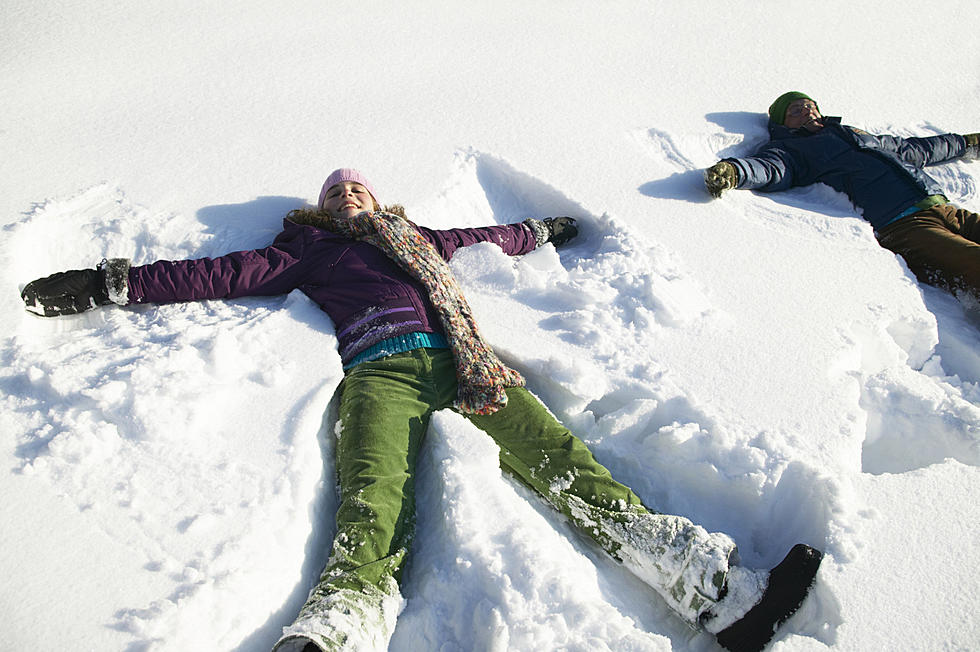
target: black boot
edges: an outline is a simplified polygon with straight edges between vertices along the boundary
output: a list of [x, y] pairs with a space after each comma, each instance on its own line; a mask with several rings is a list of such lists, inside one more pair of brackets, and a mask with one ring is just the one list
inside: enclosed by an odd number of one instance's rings
[[771, 571], [766, 589], [760, 601], [739, 620], [717, 634], [716, 637], [721, 646], [732, 652], [759, 652], [773, 636], [777, 627], [798, 610], [812, 585], [822, 558], [822, 553], [804, 544], [798, 544], [793, 547], [784, 560]]

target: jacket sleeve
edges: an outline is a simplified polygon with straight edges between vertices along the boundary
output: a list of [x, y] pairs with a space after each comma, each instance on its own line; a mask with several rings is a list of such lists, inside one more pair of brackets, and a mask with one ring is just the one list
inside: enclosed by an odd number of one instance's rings
[[260, 249], [235, 252], [215, 258], [173, 261], [162, 260], [147, 265], [130, 267], [128, 275], [129, 303], [162, 303], [248, 296], [267, 296], [287, 293], [300, 285], [309, 266], [303, 262], [304, 243], [294, 241]]
[[961, 135], [949, 133], [934, 136], [905, 138], [889, 135], [860, 134], [874, 139], [879, 149], [892, 152], [904, 161], [919, 168], [930, 165], [946, 162], [963, 156], [966, 152], [966, 141]]
[[741, 158], [731, 158], [723, 159], [735, 165], [738, 175], [738, 183], [736, 187], [742, 189], [751, 189], [769, 192], [781, 191], [793, 186], [798, 175], [799, 165], [791, 153], [782, 148], [770, 143], [759, 150], [754, 156]]
[[508, 255], [521, 255], [534, 250], [537, 244], [534, 232], [524, 223], [507, 224], [484, 227], [441, 230], [429, 229], [425, 227], [417, 227], [420, 232], [436, 249], [444, 259], [449, 260], [457, 249], [481, 242], [490, 242], [496, 244]]

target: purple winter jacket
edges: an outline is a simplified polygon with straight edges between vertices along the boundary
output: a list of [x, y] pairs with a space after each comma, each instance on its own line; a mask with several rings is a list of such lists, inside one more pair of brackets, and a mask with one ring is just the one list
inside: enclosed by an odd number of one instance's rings
[[[342, 360], [345, 364], [358, 353], [383, 339], [412, 332], [445, 333], [424, 287], [375, 246], [350, 239], [318, 227], [298, 224], [284, 218], [283, 230], [269, 247], [230, 253], [219, 257], [176, 261], [158, 261], [147, 265], [131, 267], [128, 274], [129, 303], [165, 303], [210, 299], [278, 295], [299, 289], [322, 308], [334, 322]], [[417, 228], [447, 262], [458, 248], [481, 242], [493, 242], [509, 255], [523, 255], [536, 247], [535, 233], [523, 223], [487, 227], [441, 230]]]

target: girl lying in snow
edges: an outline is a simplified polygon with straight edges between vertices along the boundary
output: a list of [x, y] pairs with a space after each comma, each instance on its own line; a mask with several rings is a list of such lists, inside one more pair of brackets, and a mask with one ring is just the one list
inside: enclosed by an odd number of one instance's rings
[[481, 336], [468, 305], [447, 263], [457, 248], [490, 241], [512, 256], [524, 254], [549, 242], [558, 247], [578, 235], [573, 218], [561, 217], [479, 228], [433, 230], [410, 223], [399, 206], [381, 210], [371, 183], [354, 169], [332, 171], [322, 186], [317, 209], [291, 211], [272, 246], [208, 259], [165, 261], [134, 267], [125, 259], [106, 260], [95, 269], [64, 272], [30, 282], [21, 293], [29, 311], [45, 316], [73, 314], [106, 304], [156, 303], [283, 294], [299, 288], [333, 319], [345, 372], [340, 399], [340, 431], [336, 462], [341, 496], [332, 553], [319, 581], [295, 620], [275, 646], [276, 652], [386, 649], [402, 603], [398, 585], [414, 527], [414, 480], [417, 458], [431, 414], [446, 407], [461, 413], [500, 445], [500, 467], [544, 497], [590, 539], [653, 588], [689, 625], [711, 632], [729, 650], [759, 650], [770, 640], [777, 626], [799, 608], [815, 577], [822, 553], [799, 543], [771, 573], [738, 567], [735, 544], [726, 534], [710, 533], [686, 518], [649, 511], [629, 488], [619, 483], [525, 386], [521, 375], [501, 362]]

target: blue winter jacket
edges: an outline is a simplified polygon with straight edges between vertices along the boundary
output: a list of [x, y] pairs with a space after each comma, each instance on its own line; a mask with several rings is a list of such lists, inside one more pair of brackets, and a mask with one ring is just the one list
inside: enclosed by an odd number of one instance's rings
[[840, 117], [824, 117], [824, 128], [815, 133], [801, 129], [792, 129], [770, 122], [771, 140], [752, 157], [724, 159], [736, 165], [739, 175], [738, 187], [770, 192], [822, 182], [847, 196], [877, 230], [930, 195], [942, 195], [943, 191], [938, 182], [922, 170], [923, 166], [945, 162], [963, 156], [966, 151], [966, 143], [961, 135], [949, 133], [935, 136], [906, 138], [887, 135], [874, 135], [840, 123]]

